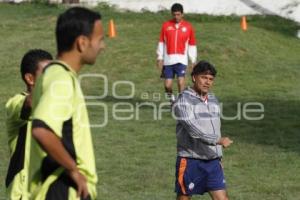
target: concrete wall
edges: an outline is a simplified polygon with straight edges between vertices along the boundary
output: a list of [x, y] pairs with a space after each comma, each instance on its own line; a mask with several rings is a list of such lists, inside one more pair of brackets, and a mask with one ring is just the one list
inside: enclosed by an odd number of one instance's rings
[[[111, 5], [115, 5], [117, 8], [122, 9], [138, 12], [145, 10], [156, 12], [160, 10], [169, 10], [171, 5], [175, 2], [183, 4], [186, 13], [197, 13], [215, 15], [247, 15], [256, 14], [277, 15], [294, 20], [300, 23], [300, 0], [64, 0], [65, 1], [80, 1], [80, 3], [92, 6], [96, 6], [99, 2], [105, 2]], [[13, 2], [19, 3], [23, 1], [31, 1], [29, 0], [0, 0], [0, 1]], [[62, 3], [63, 0], [54, 0], [49, 0], [50, 3]]]

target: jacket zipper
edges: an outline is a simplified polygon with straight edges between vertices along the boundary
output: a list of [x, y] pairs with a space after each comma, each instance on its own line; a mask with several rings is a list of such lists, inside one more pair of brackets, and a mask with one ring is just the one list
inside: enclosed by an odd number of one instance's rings
[[175, 24], [176, 31], [175, 34], [175, 54], [177, 54], [177, 47], [178, 33], [179, 25], [178, 23], [178, 27], [177, 29]]
[[[210, 116], [210, 121], [213, 129], [214, 135], [216, 135], [214, 126], [212, 121], [212, 117]], [[215, 146], [217, 155], [219, 155], [218, 149], [216, 144], [216, 148]], [[210, 111], [208, 103], [207, 105], [207, 109], [210, 115], [210, 112]]]

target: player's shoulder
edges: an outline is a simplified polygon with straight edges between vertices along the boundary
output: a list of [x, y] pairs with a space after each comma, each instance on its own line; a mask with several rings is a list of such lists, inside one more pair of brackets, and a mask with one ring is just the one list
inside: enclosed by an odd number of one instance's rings
[[192, 97], [195, 96], [194, 91], [189, 87], [188, 87], [182, 91], [179, 95], [177, 99], [178, 99], [179, 102], [186, 102], [190, 100], [191, 100]]
[[46, 82], [51, 81], [49, 82], [58, 81], [71, 81], [73, 76], [70, 68], [66, 66], [66, 65], [59, 62], [51, 62], [51, 63], [47, 65], [44, 69], [42, 77], [43, 77], [43, 82]]
[[182, 23], [183, 25], [189, 28], [192, 28], [193, 27], [191, 23], [185, 20], [183, 20]]
[[6, 107], [5, 105], [6, 108], [12, 106], [16, 105], [21, 104], [23, 103], [26, 97], [26, 93], [20, 93], [16, 94], [14, 96], [10, 97], [6, 103]]
[[17, 110], [21, 110], [22, 107], [24, 103], [26, 97], [26, 93], [18, 93], [20, 94], [15, 94], [13, 97], [9, 98], [5, 105], [5, 109], [7, 113], [16, 112], [20, 112]]
[[70, 70], [66, 65], [59, 62], [57, 62], [55, 61], [50, 63], [44, 68], [43, 73], [46, 74], [68, 74], [68, 73]]
[[218, 99], [215, 95], [214, 93], [210, 92], [208, 94], [208, 98], [210, 102], [215, 102], [213, 103], [219, 104], [219, 100]]
[[173, 20], [168, 20], [162, 23], [164, 24], [162, 26], [164, 27], [169, 26], [173, 24], [174, 24]]

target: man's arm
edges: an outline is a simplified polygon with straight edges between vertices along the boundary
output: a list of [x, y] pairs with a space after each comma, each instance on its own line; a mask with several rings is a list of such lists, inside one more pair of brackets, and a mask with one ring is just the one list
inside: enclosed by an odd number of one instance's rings
[[50, 130], [45, 128], [37, 127], [32, 129], [32, 133], [33, 137], [37, 140], [40, 145], [50, 156], [64, 168], [66, 169], [69, 175], [76, 184], [77, 186], [77, 194], [78, 196], [86, 198], [88, 195], [88, 191], [86, 178], [80, 173], [77, 167], [76, 163], [67, 151], [63, 145], [59, 137], [56, 135]]
[[[199, 123], [199, 119], [196, 119], [194, 115], [193, 108], [194, 105], [187, 101], [183, 98], [179, 98], [176, 104], [175, 105], [175, 116], [179, 122], [180, 123], [181, 123], [188, 132], [191, 137], [199, 139], [206, 143], [210, 145], [222, 145], [223, 147], [227, 147], [233, 142], [227, 137], [221, 137], [212, 133], [208, 133], [206, 129], [205, 131]], [[208, 119], [203, 119], [206, 120]]]
[[159, 42], [158, 44], [156, 54], [157, 52], [157, 66], [161, 72], [163, 65], [164, 47], [164, 30], [163, 26], [162, 26], [160, 34]]
[[62, 132], [64, 122], [72, 117], [74, 96], [76, 95], [72, 78], [60, 65], [52, 65], [44, 74], [43, 82], [38, 82], [35, 86], [35, 90], [33, 98], [32, 129], [32, 135], [37, 141], [46, 153], [68, 172], [68, 174], [77, 186], [77, 194], [83, 197], [88, 195], [86, 179], [78, 170], [75, 158], [73, 159], [64, 146], [61, 139], [63, 137]]
[[180, 124], [184, 126], [184, 127], [192, 138], [196, 138], [201, 140], [205, 143], [209, 144], [210, 145], [217, 145], [218, 141], [220, 140], [220, 136], [207, 132], [207, 130], [204, 130], [202, 126], [200, 125], [199, 121], [200, 120], [195, 118], [193, 109], [194, 105], [193, 105], [189, 102], [183, 98], [179, 98], [177, 102], [174, 106], [175, 106], [175, 114], [176, 118]]
[[162, 71], [163, 67], [163, 60], [157, 60], [157, 66], [160, 72]]
[[194, 65], [195, 66], [197, 58], [197, 52], [196, 41], [195, 32], [192, 26], [191, 27], [189, 39], [188, 48], [188, 55], [191, 62], [191, 68], [193, 69]]

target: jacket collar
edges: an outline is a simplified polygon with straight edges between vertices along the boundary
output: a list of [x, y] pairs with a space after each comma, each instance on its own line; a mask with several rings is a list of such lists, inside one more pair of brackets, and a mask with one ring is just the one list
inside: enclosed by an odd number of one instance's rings
[[[188, 87], [181, 93], [183, 94], [190, 95], [190, 96], [200, 99], [203, 103], [204, 101], [203, 97], [202, 99], [201, 97], [193, 88], [189, 87]], [[207, 96], [207, 100], [209, 100], [211, 98], [212, 94], [213, 93], [208, 93]]]

